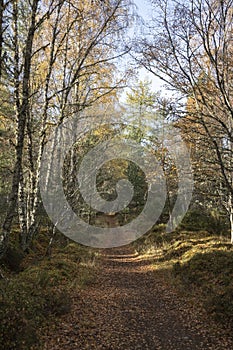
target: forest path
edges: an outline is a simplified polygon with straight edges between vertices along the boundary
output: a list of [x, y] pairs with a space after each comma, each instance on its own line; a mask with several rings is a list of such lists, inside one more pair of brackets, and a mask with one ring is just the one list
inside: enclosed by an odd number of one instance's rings
[[136, 256], [130, 247], [107, 249], [103, 255], [103, 260], [94, 284], [89, 285], [75, 297], [72, 312], [68, 315], [62, 316], [61, 322], [51, 334], [46, 335], [46, 343], [43, 349], [56, 350], [83, 350], [87, 349], [100, 350], [162, 350], [204, 350], [211, 349], [216, 350], [233, 349], [233, 342], [222, 334], [220, 330], [214, 331], [203, 314], [198, 311], [195, 306], [191, 307], [167, 284], [160, 273], [153, 271], [151, 262]]

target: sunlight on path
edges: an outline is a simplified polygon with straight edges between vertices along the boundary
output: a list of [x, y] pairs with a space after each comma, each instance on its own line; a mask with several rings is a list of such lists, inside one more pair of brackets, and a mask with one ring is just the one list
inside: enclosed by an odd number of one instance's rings
[[105, 250], [101, 267], [94, 285], [89, 286], [76, 297], [71, 315], [64, 317], [62, 322], [54, 334], [48, 335], [46, 349], [52, 349], [83, 350], [87, 349], [124, 350], [157, 350], [161, 349], [168, 350], [209, 350], [228, 350], [233, 348], [232, 342], [218, 333], [210, 331], [210, 326], [196, 309], [191, 310], [176, 294], [154, 270], [151, 262], [143, 259], [133, 253], [132, 249], [126, 248]]

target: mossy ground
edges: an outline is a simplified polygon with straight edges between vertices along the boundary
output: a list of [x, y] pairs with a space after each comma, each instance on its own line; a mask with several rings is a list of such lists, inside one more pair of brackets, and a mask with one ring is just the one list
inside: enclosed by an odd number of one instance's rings
[[9, 265], [7, 258], [2, 268], [5, 277], [0, 280], [0, 349], [8, 350], [35, 349], [43, 348], [40, 343], [40, 333], [43, 328], [57, 322], [60, 316], [70, 311], [72, 307], [72, 294], [78, 295], [78, 291], [92, 281], [95, 277], [97, 252], [74, 243], [68, 242], [55, 247], [51, 257], [41, 256], [46, 249], [47, 242], [46, 237], [42, 234], [40, 242], [36, 242], [33, 249], [29, 253], [22, 258], [22, 254], [18, 252], [17, 247], [11, 247], [10, 252], [11, 258], [10, 260], [15, 262], [13, 266]]
[[216, 320], [229, 326], [233, 326], [233, 246], [229, 242], [229, 238], [222, 236], [212, 235], [205, 231], [193, 232], [185, 231], [169, 233], [165, 233], [164, 226], [160, 225], [154, 229], [151, 233], [134, 243], [135, 250], [140, 254], [145, 256], [153, 262], [154, 268], [164, 274], [170, 282], [176, 286], [182, 294], [195, 300], [203, 306]]
[[[0, 281], [0, 349], [9, 350], [16, 350], [43, 349], [43, 344], [40, 344], [41, 334], [46, 327], [50, 329], [59, 321], [59, 317], [71, 311], [74, 299], [78, 297], [81, 290], [94, 282], [98, 269], [99, 252], [66, 240], [58, 236], [52, 251], [52, 256], [45, 256], [49, 236], [44, 231], [28, 254], [23, 256], [16, 246], [11, 245], [5, 263], [1, 267], [4, 277]], [[179, 231], [171, 233], [165, 233], [165, 225], [158, 225], [153, 231], [136, 241], [133, 245], [138, 254], [143, 255], [147, 262], [170, 283], [184, 296], [200, 304], [216, 319], [224, 324], [233, 325], [233, 248], [227, 237], [214, 235], [206, 231]]]

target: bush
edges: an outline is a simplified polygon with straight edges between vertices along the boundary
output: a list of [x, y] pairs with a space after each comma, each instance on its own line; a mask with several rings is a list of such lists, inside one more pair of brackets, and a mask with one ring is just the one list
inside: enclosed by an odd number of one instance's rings
[[148, 234], [142, 237], [134, 243], [135, 249], [138, 253], [147, 255], [153, 260], [156, 271], [162, 271], [163, 275], [167, 277], [172, 284], [177, 286], [181, 293], [192, 297], [198, 301], [202, 300], [202, 306], [213, 316], [218, 320], [233, 325], [233, 246], [225, 238], [211, 235], [206, 231], [199, 231], [195, 232], [187, 231], [178, 231], [170, 233], [166, 233], [163, 226], [157, 226]]
[[180, 230], [194, 231], [198, 231], [202, 230], [207, 231], [212, 234], [221, 234], [227, 231], [229, 227], [228, 221], [227, 221], [225, 216], [221, 213], [219, 211], [212, 209], [214, 210], [207, 211], [203, 210], [203, 211], [196, 209], [197, 210], [192, 210], [188, 211], [183, 219], [181, 224], [179, 225]]
[[19, 272], [21, 269], [21, 264], [24, 258], [24, 256], [23, 252], [19, 249], [13, 246], [9, 246], [7, 250], [3, 260], [2, 259], [2, 263], [12, 271], [15, 272]]
[[93, 264], [96, 254], [88, 249], [72, 243], [65, 248], [55, 251], [53, 258], [45, 258], [40, 261], [34, 261], [34, 266], [27, 265], [24, 270], [17, 274], [11, 275], [9, 280], [0, 280], [0, 349], [5, 350], [27, 350], [34, 346], [33, 348], [43, 348], [40, 342], [40, 331], [46, 324], [55, 318], [69, 312], [71, 308], [71, 290], [76, 285], [81, 287], [88, 283], [93, 276], [90, 272], [93, 268]]
[[42, 318], [41, 311], [41, 300], [34, 297], [31, 293], [29, 286], [21, 281], [14, 279], [9, 282], [1, 282], [0, 311], [0, 318], [1, 322], [0, 327], [0, 349], [16, 349], [29, 349], [32, 344], [38, 341], [37, 330]]
[[184, 263], [178, 262], [173, 265], [173, 275], [180, 280], [184, 288], [190, 290], [195, 290], [197, 287], [201, 292], [204, 300], [203, 304], [207, 311], [211, 313], [216, 319], [233, 323], [233, 252], [230, 244], [221, 244], [216, 244], [210, 252], [205, 251], [201, 253], [197, 252], [191, 259]]
[[27, 275], [23, 274], [8, 281], [2, 281], [0, 285], [0, 349], [9, 350], [29, 349], [32, 345], [39, 342], [38, 332], [41, 326], [47, 321], [49, 316], [59, 316], [70, 311], [71, 301], [68, 291], [63, 288], [60, 290], [50, 287], [46, 289], [44, 284], [39, 285], [39, 279], [35, 279], [27, 280]]

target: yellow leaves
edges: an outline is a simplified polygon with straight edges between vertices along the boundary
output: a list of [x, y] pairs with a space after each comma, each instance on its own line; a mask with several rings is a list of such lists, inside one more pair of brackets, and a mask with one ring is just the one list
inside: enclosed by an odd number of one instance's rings
[[42, 81], [46, 78], [46, 76], [48, 68], [48, 63], [45, 59], [44, 61], [40, 62], [37, 67], [36, 72], [36, 76], [37, 76], [41, 77]]
[[154, 104], [156, 99], [156, 95], [152, 90], [151, 81], [150, 81], [146, 79], [144, 81], [140, 81], [138, 85], [134, 88], [132, 88], [132, 92], [131, 93], [127, 92], [127, 103], [133, 106], [142, 107], [144, 108], [149, 107], [153, 107]]
[[96, 129], [93, 131], [93, 135], [96, 136], [100, 137], [99, 138], [99, 139], [103, 139], [106, 134], [110, 134], [111, 133], [111, 129], [109, 125], [105, 124], [107, 125], [103, 125], [102, 127], [98, 127], [98, 129]]

